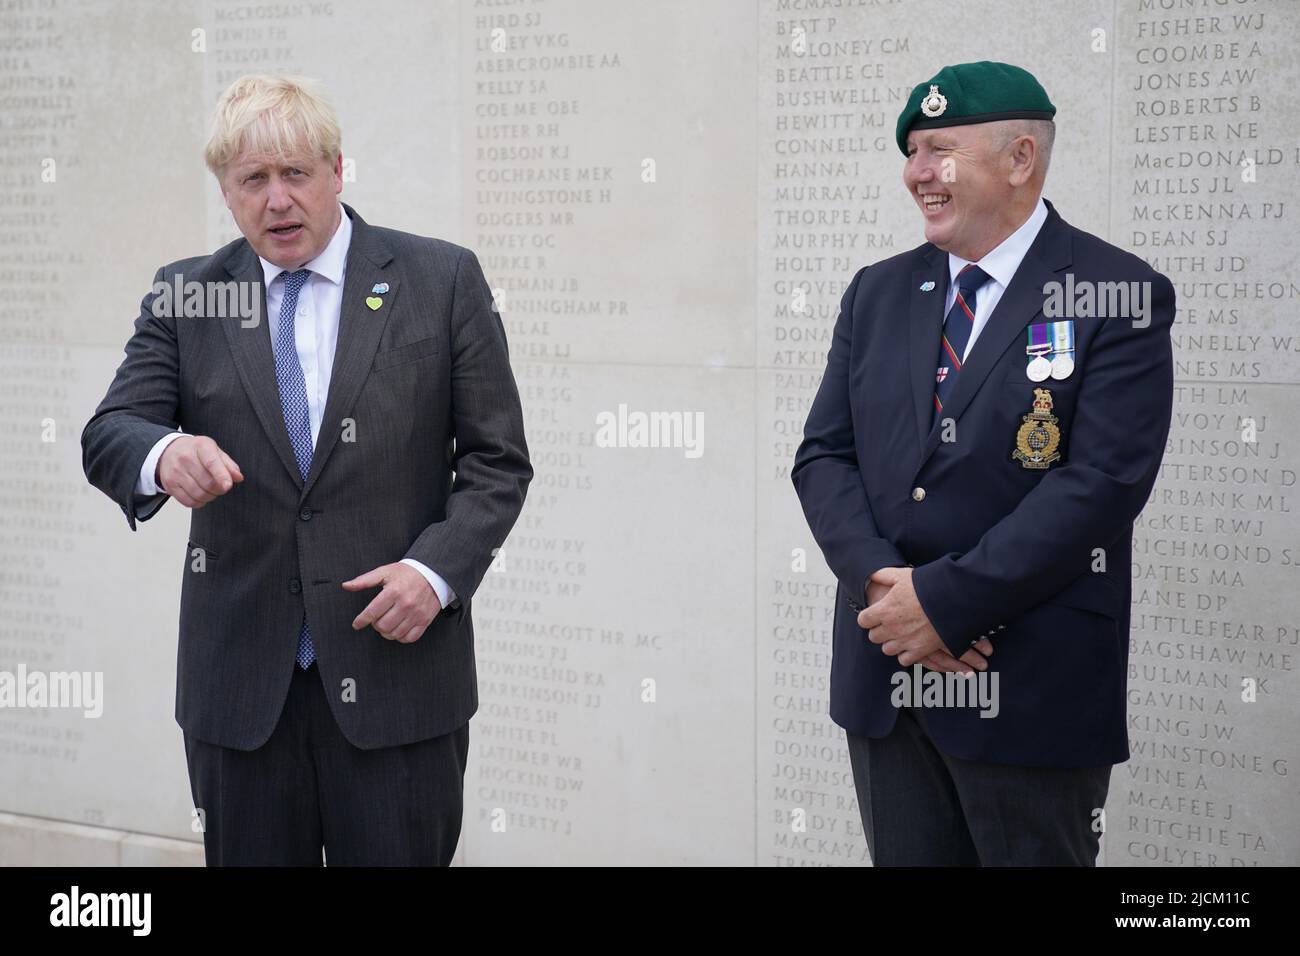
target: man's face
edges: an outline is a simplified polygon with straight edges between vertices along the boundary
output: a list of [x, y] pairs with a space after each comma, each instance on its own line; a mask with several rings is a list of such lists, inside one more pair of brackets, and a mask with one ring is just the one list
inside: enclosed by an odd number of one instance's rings
[[995, 247], [1000, 240], [1014, 190], [1008, 180], [1012, 165], [1005, 152], [995, 148], [1001, 140], [993, 123], [911, 131], [907, 138], [908, 157], [903, 170], [903, 180], [923, 216], [926, 239], [939, 248], [970, 260], [977, 260]]
[[241, 154], [226, 167], [220, 179], [224, 199], [240, 230], [259, 256], [285, 269], [297, 269], [321, 253], [329, 243], [339, 223], [341, 213], [336, 196], [342, 191], [341, 155], [335, 158], [333, 167], [318, 156], [303, 151], [300, 155], [276, 158]]

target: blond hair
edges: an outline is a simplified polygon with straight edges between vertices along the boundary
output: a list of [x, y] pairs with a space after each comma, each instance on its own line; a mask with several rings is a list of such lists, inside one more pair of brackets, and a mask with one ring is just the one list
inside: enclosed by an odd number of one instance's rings
[[222, 94], [215, 109], [210, 136], [204, 151], [204, 159], [209, 170], [219, 178], [227, 165], [243, 152], [259, 158], [278, 159], [302, 155], [304, 150], [332, 163], [341, 151], [341, 133], [337, 116], [317, 82], [306, 77], [253, 74], [236, 79]]

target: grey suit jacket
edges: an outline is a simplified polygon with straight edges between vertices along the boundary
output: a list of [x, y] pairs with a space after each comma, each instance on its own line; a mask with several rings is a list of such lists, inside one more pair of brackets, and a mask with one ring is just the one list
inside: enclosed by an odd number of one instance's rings
[[[121, 506], [132, 530], [166, 499], [140, 504], [133, 491], [144, 459], [158, 439], [174, 429], [211, 437], [240, 465], [245, 481], [193, 513], [183, 559], [175, 718], [188, 735], [242, 751], [257, 748], [270, 737], [289, 689], [302, 619], [305, 612], [332, 711], [347, 739], [363, 750], [398, 745], [448, 733], [466, 723], [478, 707], [471, 608], [474, 593], [522, 508], [532, 474], [504, 330], [475, 255], [447, 242], [368, 225], [345, 204], [353, 223], [334, 365], [323, 419], [307, 480], [301, 479], [284, 422], [267, 322], [230, 317], [158, 318], [149, 292], [110, 389], [81, 435], [86, 478]], [[341, 582], [408, 556], [441, 574], [459, 597], [412, 645], [385, 640], [370, 628], [355, 632], [350, 624], [379, 591], [344, 592]], [[160, 269], [154, 281], [247, 282], [256, 284], [255, 302], [265, 302], [260, 262], [242, 237], [209, 256], [182, 260]], [[389, 285], [375, 311], [365, 303], [378, 282]], [[203, 549], [203, 566], [191, 558], [195, 548]]]

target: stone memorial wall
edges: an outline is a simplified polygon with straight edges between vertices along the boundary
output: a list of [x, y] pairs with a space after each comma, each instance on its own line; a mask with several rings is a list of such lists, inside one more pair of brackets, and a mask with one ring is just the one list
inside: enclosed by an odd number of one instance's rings
[[[90, 842], [94, 830], [195, 841], [180, 731], [172, 718], [184, 510], [173, 502], [132, 535], [115, 506], [83, 481], [78, 434], [107, 386], [157, 266], [216, 248], [239, 234], [200, 155], [216, 96], [243, 72], [299, 72], [322, 79], [342, 117], [346, 200], [369, 222], [456, 241], [476, 250], [506, 324], [536, 472], [524, 513], [474, 600], [482, 706], [472, 725], [461, 858], [465, 863], [868, 864], [843, 734], [827, 717], [833, 582], [806, 527], [788, 476], [845, 287], [858, 268], [923, 242], [919, 215], [903, 187], [893, 124], [912, 86], [947, 62], [986, 58], [1015, 62], [1036, 73], [1057, 105], [1059, 133], [1045, 193], [1067, 220], [1145, 258], [1177, 287], [1175, 413], [1161, 476], [1135, 531], [1129, 711], [1132, 758], [1113, 772], [1102, 855], [1108, 866], [1300, 864], [1300, 613], [1300, 351], [1297, 234], [1300, 5], [1283, 0], [1048, 0], [1038, 3], [837, 0], [308, 2], [0, 0], [0, 484], [0, 668], [102, 674], [102, 711], [0, 707], [0, 863], [41, 858], [57, 823]], [[670, 443], [643, 441], [645, 422], [664, 423]], [[74, 841], [67, 863], [94, 856]]]

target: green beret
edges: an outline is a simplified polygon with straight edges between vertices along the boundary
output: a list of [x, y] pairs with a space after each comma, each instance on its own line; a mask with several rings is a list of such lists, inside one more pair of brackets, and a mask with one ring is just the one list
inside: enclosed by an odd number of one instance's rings
[[1012, 119], [1052, 119], [1057, 111], [1042, 86], [1032, 74], [1017, 66], [998, 62], [980, 61], [943, 67], [934, 77], [914, 87], [897, 121], [896, 140], [901, 152], [907, 153], [906, 140], [909, 130], [937, 128]]

